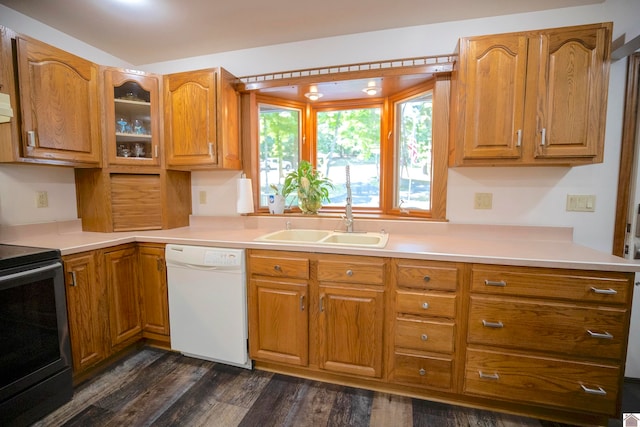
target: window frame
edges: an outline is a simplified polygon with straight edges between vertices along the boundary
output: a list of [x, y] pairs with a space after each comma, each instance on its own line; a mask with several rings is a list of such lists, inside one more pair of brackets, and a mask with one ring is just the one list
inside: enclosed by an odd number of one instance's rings
[[[327, 111], [345, 109], [380, 107], [381, 114], [380, 168], [381, 172], [380, 191], [380, 208], [353, 207], [354, 213], [369, 218], [446, 220], [446, 203], [448, 164], [449, 115], [451, 80], [451, 73], [443, 73], [434, 75], [424, 82], [390, 96], [339, 101], [301, 102], [258, 94], [253, 95], [251, 105], [255, 112], [256, 119], [251, 131], [254, 135], [252, 139], [251, 150], [252, 175], [260, 177], [259, 128], [259, 104], [266, 104], [301, 110], [301, 133], [299, 150], [300, 160], [309, 160], [315, 167], [317, 163], [316, 134], [316, 110]], [[396, 179], [395, 165], [396, 151], [396, 120], [395, 104], [433, 89], [432, 138], [432, 157], [431, 206], [431, 210], [411, 210], [407, 213], [394, 206]], [[321, 212], [331, 216], [343, 213], [344, 208], [337, 206], [323, 206]], [[262, 214], [268, 213], [268, 208], [256, 203], [256, 213]], [[258, 191], [254, 196], [255, 202], [260, 200], [259, 185], [255, 185]], [[298, 207], [292, 207], [293, 212], [298, 213]]]

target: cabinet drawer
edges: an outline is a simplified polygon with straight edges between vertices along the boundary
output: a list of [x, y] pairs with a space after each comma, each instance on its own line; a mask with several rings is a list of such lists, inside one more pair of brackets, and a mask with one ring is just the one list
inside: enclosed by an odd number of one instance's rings
[[616, 404], [618, 392], [619, 368], [615, 366], [596, 365], [546, 358], [541, 358], [504, 353], [467, 349], [464, 393], [506, 400], [512, 400], [564, 407], [576, 410], [606, 414], [610, 416], [616, 416]]
[[252, 274], [276, 277], [283, 277], [303, 279], [309, 279], [309, 259], [290, 256], [284, 253], [278, 256], [265, 255], [253, 253], [249, 256], [250, 274]]
[[397, 291], [396, 296], [396, 308], [397, 312], [402, 313], [430, 316], [454, 318], [456, 311], [456, 294], [437, 293]]
[[395, 346], [422, 351], [430, 351], [442, 353], [453, 353], [454, 349], [454, 339], [455, 327], [453, 323], [446, 323], [426, 321], [411, 319], [396, 319]]
[[337, 260], [326, 260], [322, 259], [318, 261], [318, 280], [320, 281], [380, 285], [384, 284], [385, 261], [381, 260], [370, 259], [366, 261], [350, 260], [341, 261]]
[[397, 260], [396, 271], [397, 283], [399, 287], [422, 289], [449, 290], [453, 291], [457, 289], [458, 277], [458, 267], [443, 263], [437, 263], [423, 262], [412, 260]]
[[543, 269], [474, 265], [472, 271], [472, 280], [471, 291], [477, 292], [517, 296], [546, 297], [590, 302], [623, 304], [628, 301], [634, 277], [630, 274]]
[[492, 299], [488, 297], [472, 296], [470, 307], [468, 342], [474, 343], [541, 351], [548, 351], [587, 357], [613, 358], [617, 359], [621, 357], [626, 341], [624, 325], [628, 324], [626, 311], [618, 308], [586, 307], [560, 303], [553, 303], [537, 300], [523, 300], [511, 298]]
[[410, 355], [396, 352], [394, 369], [391, 377], [394, 382], [448, 390], [452, 389], [452, 381], [453, 363], [451, 359], [445, 358], [435, 358]]

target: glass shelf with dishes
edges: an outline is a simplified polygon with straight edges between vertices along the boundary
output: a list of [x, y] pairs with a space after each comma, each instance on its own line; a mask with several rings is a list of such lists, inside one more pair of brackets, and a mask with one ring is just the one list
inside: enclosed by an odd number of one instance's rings
[[135, 165], [159, 165], [158, 156], [159, 148], [158, 144], [159, 136], [157, 120], [158, 110], [158, 78], [151, 76], [121, 72], [114, 70], [109, 70], [106, 75], [108, 84], [107, 90], [112, 102], [111, 107], [107, 112], [109, 123], [111, 130], [108, 134], [109, 143], [108, 150], [110, 164]]

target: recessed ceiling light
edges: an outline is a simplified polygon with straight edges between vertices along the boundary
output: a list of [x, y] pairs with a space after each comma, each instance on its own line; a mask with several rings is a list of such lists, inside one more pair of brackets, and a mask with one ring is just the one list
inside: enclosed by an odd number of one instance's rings
[[305, 97], [312, 101], [316, 101], [317, 100], [323, 96], [323, 94], [319, 92], [316, 86], [310, 86], [309, 92], [305, 93]]
[[372, 96], [376, 95], [381, 89], [378, 87], [377, 87], [375, 82], [373, 81], [372, 81], [368, 83], [367, 87], [363, 89], [363, 93], [364, 91], [367, 95]]

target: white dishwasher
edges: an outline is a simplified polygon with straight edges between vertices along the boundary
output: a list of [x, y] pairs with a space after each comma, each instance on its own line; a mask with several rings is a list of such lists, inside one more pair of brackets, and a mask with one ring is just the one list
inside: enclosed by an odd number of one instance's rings
[[165, 251], [167, 271], [171, 348], [185, 355], [250, 369], [252, 364], [248, 356], [248, 329], [244, 250], [168, 244]]

